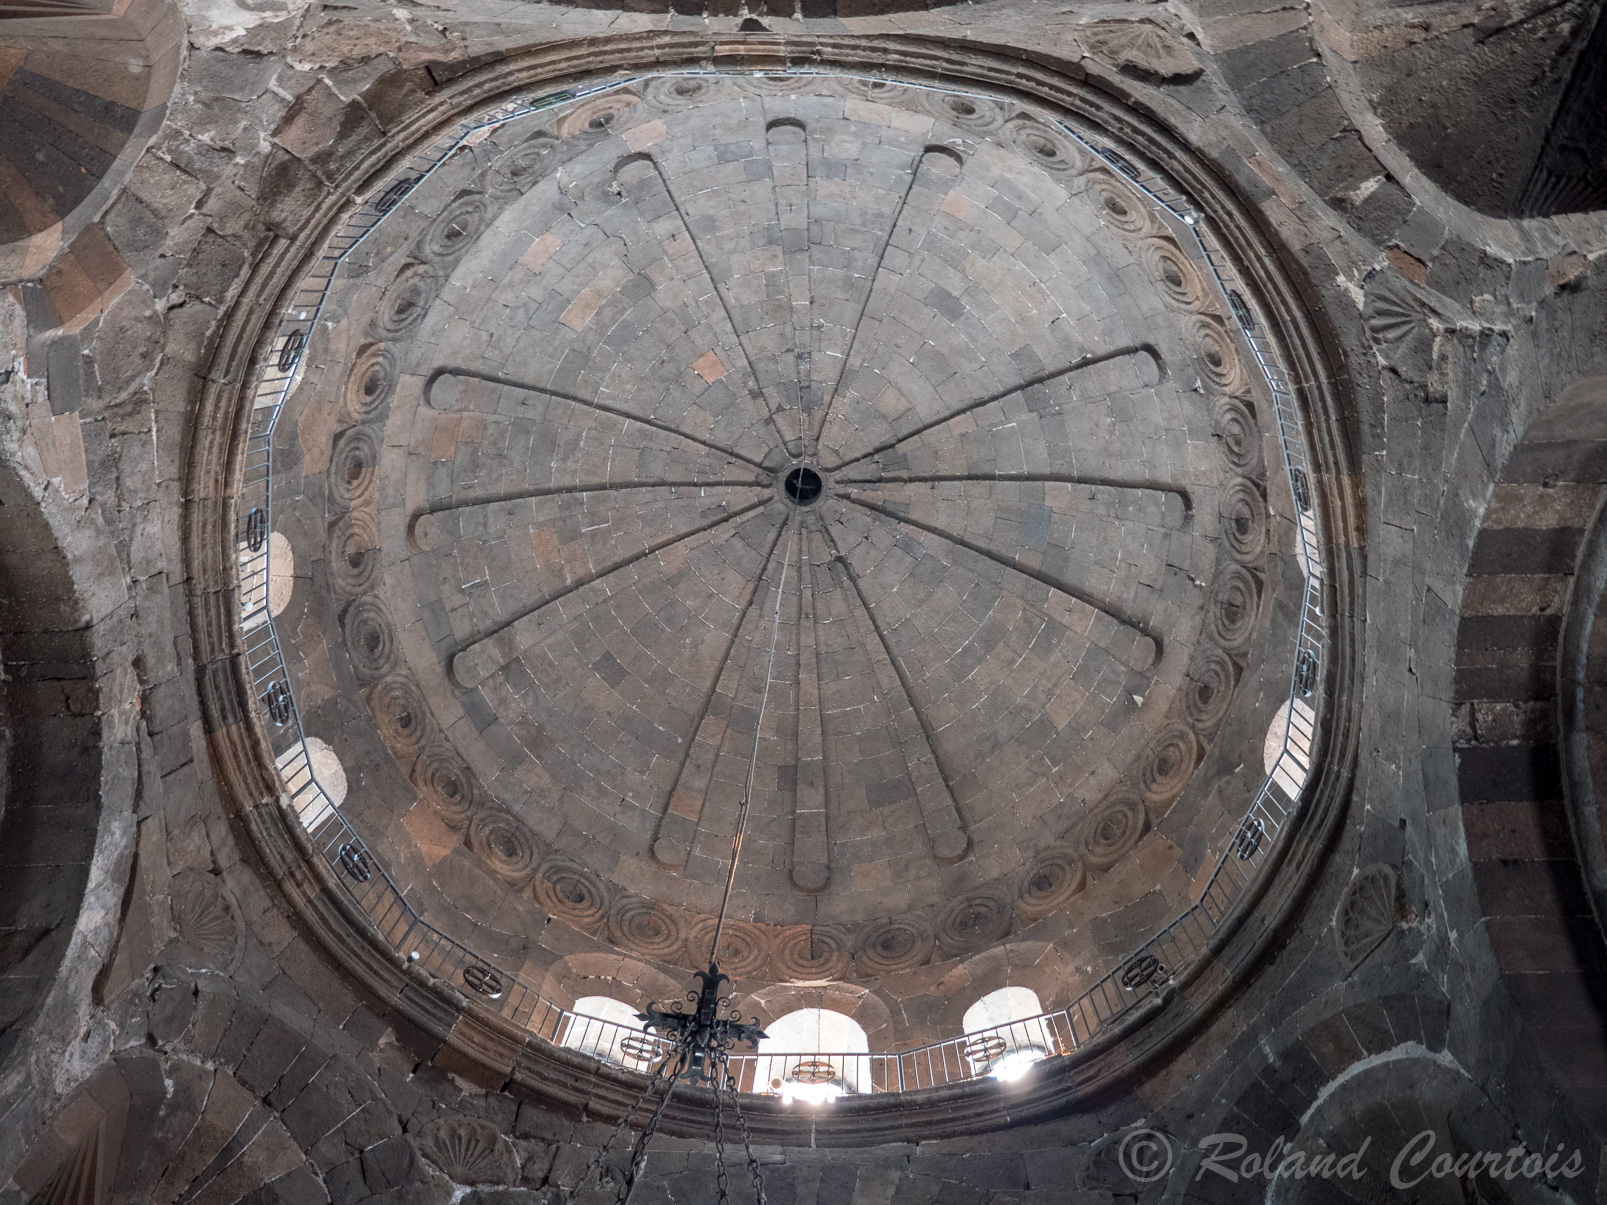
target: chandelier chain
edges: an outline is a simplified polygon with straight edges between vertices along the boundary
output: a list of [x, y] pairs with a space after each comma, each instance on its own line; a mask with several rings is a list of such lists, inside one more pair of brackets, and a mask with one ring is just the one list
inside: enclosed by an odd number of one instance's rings
[[779, 627], [788, 571], [797, 534], [796, 529], [789, 535], [787, 548], [783, 558], [781, 579], [776, 591], [776, 604], [764, 687], [755, 724], [754, 739], [732, 839], [732, 848], [726, 881], [710, 948], [710, 961], [717, 961], [719, 945], [733, 888], [742, 846], [762, 733], [762, 728], [773, 678]]
[[[639, 1177], [645, 1165], [649, 1149], [668, 1105], [680, 1081], [680, 1073], [687, 1061], [689, 1047], [684, 1043], [678, 1045], [677, 1052], [680, 1056], [677, 1060], [676, 1072], [669, 1077], [669, 1086], [632, 1149], [630, 1162], [625, 1179], [616, 1192], [616, 1205], [627, 1205], [633, 1193]], [[667, 1057], [664, 1066], [670, 1063]]]
[[721, 1064], [721, 1084], [716, 1087], [717, 1096], [722, 1086], [730, 1092], [755, 1196], [756, 1205], [767, 1205], [764, 1179], [757, 1160], [753, 1153], [750, 1132], [740, 1104], [740, 1096], [737, 1083], [729, 1068], [729, 1057], [724, 1057]]
[[668, 1080], [673, 1092], [674, 1076], [670, 1072], [671, 1065], [675, 1065], [677, 1075], [685, 1056], [683, 1049], [678, 1045], [668, 1051], [640, 1094], [614, 1125], [607, 1138], [583, 1171], [573, 1187], [566, 1192], [563, 1199], [567, 1205], [574, 1202], [594, 1175], [598, 1175], [600, 1186], [602, 1165], [614, 1145], [648, 1097], [663, 1081]]
[[724, 1119], [722, 1101], [722, 1082], [725, 1076], [725, 1057], [718, 1056], [718, 1074], [713, 1095], [714, 1125], [715, 1172], [717, 1192], [717, 1205], [729, 1205], [729, 1182], [725, 1156], [724, 1131]]

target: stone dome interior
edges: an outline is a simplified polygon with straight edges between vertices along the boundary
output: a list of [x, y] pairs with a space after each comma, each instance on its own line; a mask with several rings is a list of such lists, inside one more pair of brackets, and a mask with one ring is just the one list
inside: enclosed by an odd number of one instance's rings
[[1200, 897], [1267, 775], [1261, 750], [1288, 700], [1304, 568], [1268, 385], [1192, 232], [1050, 115], [1003, 99], [844, 76], [667, 75], [480, 127], [426, 176], [395, 175], [374, 232], [339, 262], [273, 435], [273, 529], [289, 594], [277, 619], [302, 729], [348, 786], [339, 810], [428, 924], [563, 1004], [601, 975], [636, 1003], [707, 962], [741, 800], [752, 801], [719, 962], [771, 1010], [827, 987], [850, 992], [884, 1049], [955, 1036], [965, 1007], [994, 987], [1023, 982], [1060, 1009]]
[[0, 864], [0, 1205], [677, 1205], [1066, 1205], [1070, 1201], [1589, 1201], [1607, 1173], [1607, 737], [1607, 25], [1602, 1], [1409, 5], [1367, 1], [520, 0], [0, 0]]

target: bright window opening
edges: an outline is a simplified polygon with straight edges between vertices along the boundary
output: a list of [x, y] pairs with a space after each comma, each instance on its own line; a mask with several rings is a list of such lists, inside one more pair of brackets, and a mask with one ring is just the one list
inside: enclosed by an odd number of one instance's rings
[[1012, 986], [998, 989], [980, 998], [964, 1013], [963, 1024], [967, 1037], [965, 1055], [979, 1073], [1007, 1081], [1019, 1080], [1033, 1065], [1054, 1051], [1052, 1036], [1040, 1017], [1044, 1010], [1036, 993], [1026, 987]]
[[1309, 704], [1299, 699], [1292, 699], [1275, 716], [1269, 727], [1264, 746], [1264, 769], [1291, 802], [1298, 800], [1309, 776], [1315, 733], [1315, 713]]
[[808, 1008], [788, 1013], [765, 1027], [766, 1037], [759, 1042], [755, 1084], [759, 1090], [767, 1090], [790, 1102], [795, 1100], [817, 1105], [869, 1088], [869, 1058], [855, 1056], [869, 1054], [869, 1039], [863, 1028], [849, 1016], [829, 1010]]
[[633, 1069], [638, 1069], [655, 1060], [659, 1044], [645, 1033], [636, 1008], [614, 998], [603, 996], [587, 996], [576, 1000], [557, 1044]]

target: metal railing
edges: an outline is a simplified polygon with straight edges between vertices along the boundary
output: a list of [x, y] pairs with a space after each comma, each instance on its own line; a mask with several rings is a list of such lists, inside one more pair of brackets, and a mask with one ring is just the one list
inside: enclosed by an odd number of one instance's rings
[[[315, 750], [309, 747], [269, 607], [273, 441], [276, 425], [340, 265], [408, 195], [460, 148], [481, 140], [506, 122], [652, 77], [638, 77], [502, 104], [461, 124], [392, 170], [334, 233], [259, 351], [236, 534], [246, 666], [291, 809], [343, 887], [398, 955], [461, 991], [466, 991], [547, 1042], [594, 1055], [630, 1069], [648, 1071], [669, 1052], [669, 1042], [639, 1029], [567, 1010], [422, 919], [342, 814], [335, 796], [320, 779]], [[1062, 129], [1190, 233], [1271, 392], [1282, 459], [1296, 509], [1297, 555], [1305, 578], [1284, 734], [1270, 771], [1195, 902], [1064, 1009], [900, 1052], [773, 1052], [733, 1055], [730, 1063], [743, 1092], [777, 1092], [789, 1084], [828, 1083], [859, 1093], [900, 1092], [974, 1079], [993, 1073], [1008, 1055], [1051, 1056], [1073, 1054], [1156, 992], [1200, 953], [1250, 885], [1300, 802], [1317, 741], [1316, 687], [1322, 672], [1324, 576], [1312, 489], [1292, 387], [1229, 258], [1211, 241], [1204, 217], [1163, 178], [1063, 121]], [[789, 75], [846, 73], [791, 71]]]

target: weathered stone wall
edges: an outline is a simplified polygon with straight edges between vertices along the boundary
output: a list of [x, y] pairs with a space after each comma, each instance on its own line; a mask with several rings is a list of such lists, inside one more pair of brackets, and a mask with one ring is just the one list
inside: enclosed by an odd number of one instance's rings
[[[15, 740], [5, 811], [4, 949], [51, 951], [43, 970], [19, 957], [5, 971], [0, 1097], [0, 1202], [26, 1201], [85, 1150], [101, 1150], [109, 1191], [121, 1201], [451, 1201], [453, 1177], [482, 1201], [571, 1181], [608, 1126], [541, 1110], [471, 1079], [420, 1032], [363, 997], [301, 928], [218, 797], [197, 695], [188, 603], [181, 507], [196, 401], [218, 363], [217, 330], [256, 266], [324, 200], [334, 179], [470, 62], [533, 42], [676, 26], [734, 32], [737, 19], [546, 9], [239, 8], [218, 3], [190, 10], [191, 39], [165, 124], [89, 233], [93, 303], [62, 327], [64, 272], [8, 290], [13, 367], [3, 393], [6, 535], [0, 597], [20, 603], [0, 631]], [[1139, 49], [1093, 52], [1080, 66], [1181, 132], [1255, 207], [1326, 326], [1350, 397], [1355, 480], [1328, 484], [1359, 499], [1355, 528], [1334, 535], [1366, 551], [1364, 679], [1356, 789], [1321, 876], [1258, 975], [1153, 1072], [1057, 1121], [978, 1137], [841, 1152], [800, 1147], [762, 1151], [773, 1202], [974, 1203], [1265, 1198], [1267, 1187], [1196, 1175], [1201, 1136], [1236, 1129], [1259, 1151], [1274, 1139], [1396, 1148], [1422, 1124], [1445, 1127], [1444, 1150], [1583, 1149], [1587, 1171], [1560, 1186], [1576, 1201], [1599, 1197], [1601, 1137], [1588, 1104], [1539, 1072], [1538, 1036], [1527, 1028], [1484, 918], [1455, 759], [1456, 647], [1475, 541], [1497, 480], [1530, 421], [1579, 377], [1607, 373], [1607, 235], [1601, 213], [1500, 223], [1461, 206], [1370, 113], [1330, 54], [1322, 10], [1225, 2], [1143, 10], [1193, 40], [1159, 44], [1199, 60], [1199, 74]], [[803, 24], [813, 34], [901, 32], [1076, 54], [1077, 7], [1053, 15], [1009, 3]], [[703, 1144], [664, 1139], [640, 1201], [701, 1200], [711, 1158]], [[1123, 1177], [1108, 1135], [1141, 1123], [1173, 1137], [1180, 1160], [1171, 1178], [1140, 1186]], [[33, 870], [11, 874], [12, 828], [35, 805], [49, 810]], [[1381, 864], [1399, 875], [1384, 925], [1363, 923]]]

